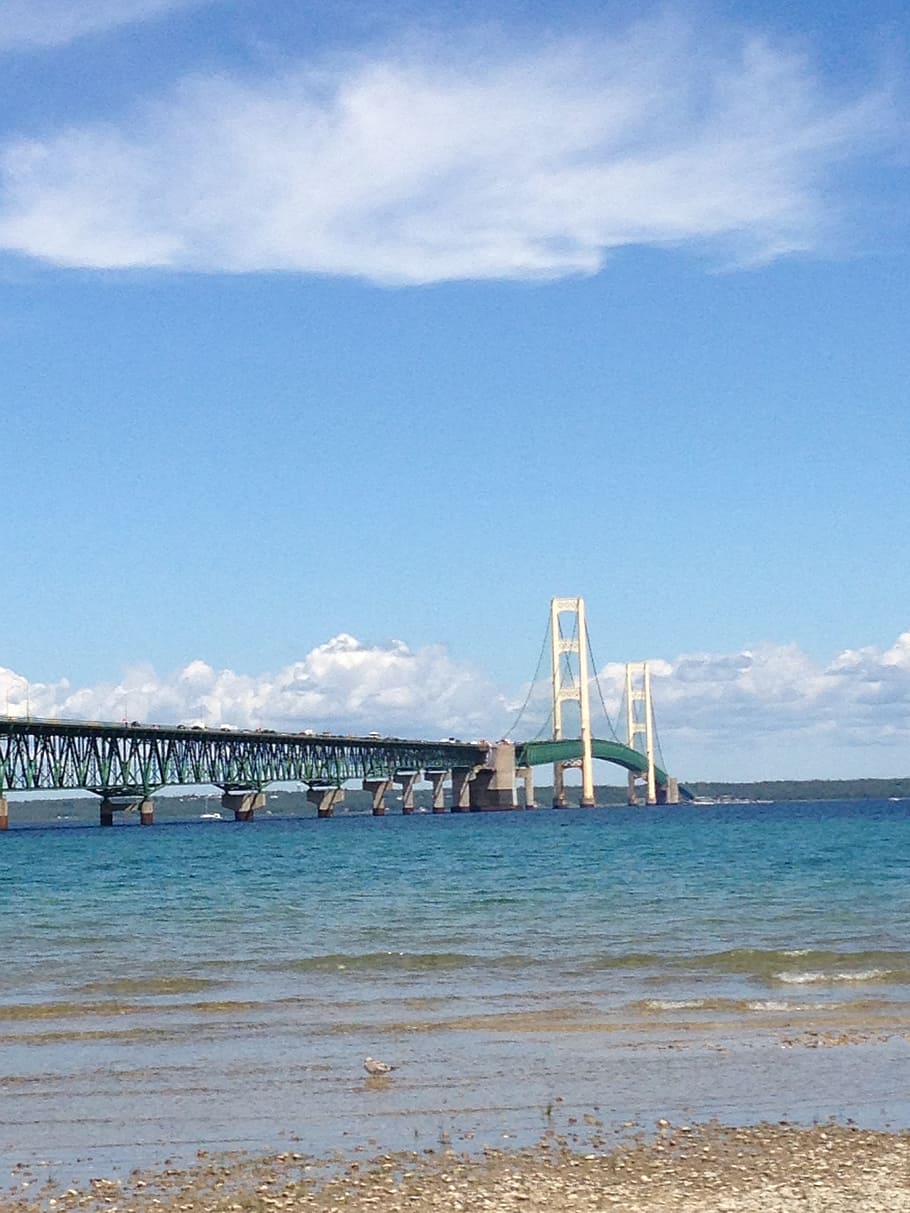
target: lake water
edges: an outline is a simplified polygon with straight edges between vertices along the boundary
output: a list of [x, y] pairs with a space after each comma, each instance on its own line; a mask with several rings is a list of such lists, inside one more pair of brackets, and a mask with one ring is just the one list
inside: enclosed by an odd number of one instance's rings
[[[454, 1139], [497, 1144], [534, 1140], [554, 1116], [607, 1126], [664, 1115], [732, 1120], [850, 1118], [866, 1124], [910, 1125], [906, 1078], [910, 1047], [910, 803], [863, 802], [846, 804], [695, 806], [475, 814], [176, 822], [101, 830], [94, 826], [12, 829], [0, 837], [0, 1015], [2, 1030], [0, 1162], [51, 1165], [60, 1175], [95, 1174], [193, 1156], [198, 1148], [294, 1149], [309, 1153]], [[390, 1080], [368, 1080], [361, 1065], [367, 1053], [397, 1065]]]

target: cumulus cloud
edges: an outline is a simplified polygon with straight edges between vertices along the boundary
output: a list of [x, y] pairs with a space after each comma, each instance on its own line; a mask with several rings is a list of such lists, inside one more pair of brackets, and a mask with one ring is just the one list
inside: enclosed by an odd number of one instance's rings
[[422, 283], [458, 279], [522, 279], [597, 272], [611, 251], [627, 245], [694, 245], [737, 263], [768, 260], [826, 243], [837, 220], [836, 177], [894, 131], [893, 102], [884, 88], [849, 98], [833, 96], [803, 56], [754, 36], [725, 37], [712, 46], [677, 24], [663, 21], [609, 37], [547, 45], [532, 52], [474, 54], [470, 60], [415, 51], [299, 68], [265, 79], [196, 77], [111, 123], [77, 125], [42, 138], [11, 139], [0, 147], [0, 248], [63, 266], [244, 272], [270, 270], [357, 276], [385, 283]]
[[[663, 752], [700, 778], [844, 777], [907, 772], [910, 762], [910, 636], [908, 631], [890, 648], [869, 647], [842, 652], [826, 665], [817, 663], [795, 645], [766, 643], [735, 654], [687, 654], [672, 662], [652, 662], [653, 692]], [[600, 678], [609, 705], [621, 702], [623, 666], [606, 666]]]
[[204, 0], [0, 0], [0, 51], [33, 47], [47, 47], [64, 45], [86, 35], [101, 33], [111, 29], [155, 18], [177, 9], [204, 2]]
[[508, 702], [476, 672], [452, 660], [441, 645], [414, 650], [399, 641], [382, 646], [367, 646], [348, 634], [342, 634], [317, 647], [303, 659], [274, 674], [246, 675], [195, 660], [167, 677], [160, 677], [152, 667], [140, 665], [127, 670], [119, 681], [74, 689], [66, 679], [51, 683], [29, 683], [23, 675], [0, 667], [0, 701], [15, 716], [109, 720], [135, 719], [157, 723], [189, 723], [246, 728], [267, 727], [290, 731], [309, 730], [364, 734], [375, 729], [391, 735], [477, 738], [510, 713]]

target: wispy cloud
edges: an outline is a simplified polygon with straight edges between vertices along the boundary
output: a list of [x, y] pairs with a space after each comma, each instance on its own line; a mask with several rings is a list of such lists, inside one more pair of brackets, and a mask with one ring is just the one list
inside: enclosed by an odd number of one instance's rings
[[532, 52], [476, 55], [470, 60], [417, 52], [296, 69], [270, 79], [194, 78], [110, 124], [77, 126], [45, 137], [13, 140], [0, 147], [0, 247], [65, 267], [153, 267], [232, 272], [271, 270], [357, 276], [381, 282], [421, 283], [455, 279], [528, 278], [596, 272], [612, 250], [630, 245], [694, 246], [728, 262], [760, 262], [826, 244], [839, 219], [837, 175], [880, 147], [895, 127], [894, 104], [885, 88], [846, 98], [834, 95], [803, 56], [750, 34], [708, 46], [677, 24], [661, 22], [610, 38], [547, 45]]
[[102, 33], [108, 30], [156, 18], [174, 10], [206, 2], [206, 0], [0, 0], [0, 52], [9, 50], [58, 46], [64, 45], [86, 35]]
[[[659, 730], [670, 769], [689, 778], [772, 778], [906, 773], [910, 741], [910, 635], [907, 631], [890, 647], [846, 650], [826, 665], [817, 664], [796, 645], [766, 644], [731, 654], [698, 653], [651, 661]], [[159, 723], [195, 723], [363, 734], [374, 729], [400, 736], [496, 737], [513, 722], [516, 703], [477, 671], [455, 661], [441, 645], [412, 650], [406, 644], [368, 645], [342, 633], [277, 673], [251, 675], [216, 669], [199, 659], [165, 677], [139, 665], [114, 682], [74, 689], [65, 678], [53, 683], [29, 683], [22, 674], [0, 667], [0, 709], [18, 715], [108, 720], [133, 719]], [[536, 687], [518, 733], [532, 737], [548, 717], [549, 689], [543, 682]], [[623, 693], [624, 665], [612, 662], [599, 671], [599, 682], [610, 712], [615, 714]]]

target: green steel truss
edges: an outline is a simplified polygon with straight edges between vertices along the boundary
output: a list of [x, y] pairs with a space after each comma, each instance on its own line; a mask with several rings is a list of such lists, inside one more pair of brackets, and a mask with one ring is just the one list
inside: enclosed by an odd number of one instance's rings
[[0, 718], [0, 791], [83, 789], [107, 796], [147, 796], [164, 786], [212, 784], [227, 790], [260, 789], [274, 782], [301, 782], [313, 787], [339, 787], [348, 779], [392, 778], [399, 772], [471, 769], [486, 762], [487, 746], [460, 742], [439, 742], [239, 731]]

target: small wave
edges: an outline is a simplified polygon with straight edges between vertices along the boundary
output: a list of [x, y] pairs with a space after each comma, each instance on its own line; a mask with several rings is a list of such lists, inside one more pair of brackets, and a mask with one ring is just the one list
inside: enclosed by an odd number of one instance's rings
[[892, 971], [885, 969], [869, 969], [852, 971], [825, 971], [779, 972], [774, 975], [775, 979], [783, 984], [796, 985], [875, 982], [884, 980], [892, 975]]
[[653, 954], [632, 952], [613, 955], [603, 955], [592, 958], [588, 961], [585, 967], [594, 971], [631, 968], [635, 969], [652, 967], [665, 968], [668, 958]]
[[351, 971], [362, 972], [375, 971], [379, 972], [400, 971], [405, 972], [450, 971], [481, 966], [493, 968], [522, 968], [531, 963], [527, 958], [512, 955], [488, 957], [454, 952], [423, 953], [383, 951], [356, 954], [334, 953], [297, 959], [286, 966], [293, 972], [338, 972]]
[[706, 1005], [704, 999], [649, 999], [644, 1001], [643, 1005], [646, 1010], [656, 1010], [660, 1011], [673, 1010], [703, 1009]]
[[910, 980], [910, 953], [903, 951], [863, 951], [819, 950], [803, 948], [777, 949], [741, 948], [695, 956], [679, 962], [676, 966], [696, 970], [700, 968], [719, 973], [751, 977], [774, 984], [806, 984], [814, 982], [893, 980], [903, 982]]
[[853, 1006], [852, 1003], [835, 1001], [827, 1002], [800, 1002], [770, 999], [749, 1001], [745, 1004], [746, 1010], [758, 1012], [782, 1012], [788, 1014], [830, 1012]]
[[646, 1015], [679, 1012], [691, 1012], [695, 1018], [700, 1020], [707, 1014], [728, 1017], [732, 1015], [740, 1016], [749, 1009], [747, 1003], [741, 999], [719, 996], [713, 997], [673, 998], [652, 998], [630, 1004], [630, 1008]]
[[80, 1017], [105, 1016], [114, 1015], [121, 1017], [145, 1009], [131, 1004], [117, 1002], [43, 1002], [0, 1005], [0, 1021], [21, 1022], [52, 1020], [62, 1020]]
[[212, 979], [175, 975], [166, 975], [93, 981], [78, 987], [79, 992], [90, 994], [137, 997], [149, 995], [172, 996], [201, 993], [222, 986], [222, 982]]

